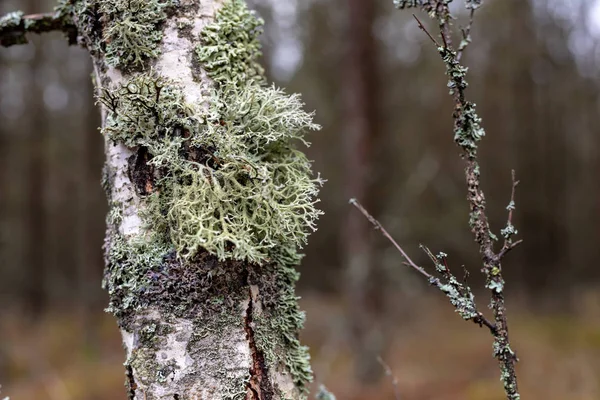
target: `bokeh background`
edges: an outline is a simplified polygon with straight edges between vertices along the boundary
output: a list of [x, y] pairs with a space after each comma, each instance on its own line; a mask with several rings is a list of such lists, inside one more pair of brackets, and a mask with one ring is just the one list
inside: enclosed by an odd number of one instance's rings
[[[488, 333], [459, 319], [443, 297], [402, 264], [399, 254], [369, 226], [348, 203], [350, 196], [359, 198], [418, 262], [427, 265], [418, 243], [449, 254], [453, 268], [469, 268], [473, 287], [481, 287], [477, 249], [469, 232], [462, 163], [452, 139], [452, 104], [447, 92], [443, 63], [409, 12], [394, 11], [391, 0], [256, 0], [251, 3], [266, 21], [263, 62], [271, 79], [291, 92], [300, 92], [324, 129], [308, 138], [313, 144], [308, 151], [316, 169], [329, 181], [321, 192], [324, 215], [306, 250], [299, 290], [308, 317], [302, 341], [310, 346], [317, 385], [323, 383], [341, 399], [395, 399], [393, 381], [376, 359], [380, 356], [393, 372], [403, 400], [497, 400], [504, 399]], [[470, 69], [468, 95], [476, 102], [488, 133], [481, 147], [482, 177], [494, 229], [503, 227], [510, 194], [510, 170], [515, 169], [520, 180], [515, 223], [525, 243], [509, 256], [505, 266], [513, 347], [521, 359], [518, 369], [523, 399], [591, 400], [600, 398], [600, 156], [600, 5], [591, 0], [487, 0], [478, 14], [465, 60]], [[10, 399], [93, 400], [125, 399], [122, 348], [114, 319], [103, 311], [108, 299], [100, 287], [106, 202], [100, 186], [103, 146], [90, 78], [91, 66], [85, 50], [68, 46], [59, 33], [33, 37], [29, 45], [0, 50], [0, 385]], [[50, 11], [53, 0], [2, 0], [0, 13]], [[457, 26], [466, 22], [462, 1], [456, 1]], [[487, 297], [483, 291], [477, 299], [484, 310]]]

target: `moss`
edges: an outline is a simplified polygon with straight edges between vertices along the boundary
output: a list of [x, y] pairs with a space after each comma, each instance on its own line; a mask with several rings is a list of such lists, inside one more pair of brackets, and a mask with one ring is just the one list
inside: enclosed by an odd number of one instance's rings
[[256, 17], [253, 11], [249, 10], [243, 0], [227, 0], [217, 14], [214, 22], [203, 29], [201, 36], [201, 42], [196, 48], [196, 54], [200, 62], [211, 78], [215, 81], [222, 84], [240, 84], [252, 80], [264, 81], [264, 71], [258, 60], [262, 54], [259, 37], [262, 32], [263, 20]]

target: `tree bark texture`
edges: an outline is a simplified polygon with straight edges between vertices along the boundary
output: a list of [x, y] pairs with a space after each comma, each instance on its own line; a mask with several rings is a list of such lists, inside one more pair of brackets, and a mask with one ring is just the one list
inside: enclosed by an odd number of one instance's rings
[[304, 399], [312, 376], [306, 348], [297, 341], [304, 317], [298, 308], [294, 288], [298, 275], [294, 267], [302, 257], [295, 252], [302, 245], [320, 212], [313, 207], [320, 180], [310, 177], [310, 163], [289, 142], [306, 129], [317, 129], [296, 96], [289, 96], [265, 84], [262, 71], [256, 59], [260, 54], [257, 37], [262, 25], [241, 0], [185, 0], [160, 2], [156, 0], [65, 0], [59, 7], [60, 12], [71, 17], [79, 33], [79, 42], [90, 50], [94, 63], [97, 97], [102, 109], [102, 132], [105, 138], [106, 160], [102, 181], [111, 206], [106, 225], [104, 286], [110, 294], [109, 309], [117, 318], [126, 352], [126, 383], [129, 399]]

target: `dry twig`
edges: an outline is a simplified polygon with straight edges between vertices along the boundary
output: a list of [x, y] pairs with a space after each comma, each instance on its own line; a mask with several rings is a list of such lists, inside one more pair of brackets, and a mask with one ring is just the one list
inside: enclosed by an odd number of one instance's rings
[[401, 396], [399, 387], [399, 383], [397, 377], [394, 375], [392, 370], [388, 364], [380, 357], [378, 357], [377, 360], [384, 370], [385, 374], [392, 380], [392, 384], [394, 389], [394, 399], [397, 400], [401, 400]]

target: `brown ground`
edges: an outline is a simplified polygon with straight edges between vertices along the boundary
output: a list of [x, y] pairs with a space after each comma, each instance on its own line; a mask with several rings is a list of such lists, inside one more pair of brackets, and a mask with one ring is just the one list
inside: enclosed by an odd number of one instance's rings
[[[0, 382], [4, 385], [1, 394], [15, 400], [45, 399], [56, 400], [124, 400], [123, 355], [118, 332], [111, 316], [103, 313], [87, 323], [72, 315], [55, 313], [28, 324], [14, 316], [5, 316], [0, 322]], [[393, 370], [398, 380], [403, 400], [503, 400], [503, 394], [496, 365], [491, 356], [491, 340], [486, 331], [464, 322], [437, 296], [419, 303], [423, 311], [420, 315], [393, 324], [393, 340], [383, 357]], [[600, 400], [600, 292], [581, 296], [577, 314], [542, 316], [525, 311], [509, 310], [513, 345], [521, 360], [518, 369], [523, 400]], [[353, 354], [343, 329], [342, 308], [338, 303], [316, 296], [310, 296], [301, 302], [309, 317], [302, 341], [310, 346], [317, 378], [336, 394], [338, 399], [394, 399], [391, 379], [384, 377], [376, 384], [365, 388], [353, 376]]]

